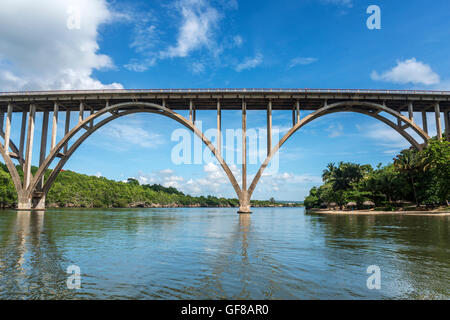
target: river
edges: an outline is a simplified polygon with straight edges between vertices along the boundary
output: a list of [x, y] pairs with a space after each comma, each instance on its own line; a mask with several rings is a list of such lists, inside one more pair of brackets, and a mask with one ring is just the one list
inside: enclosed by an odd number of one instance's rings
[[[305, 213], [304, 208], [256, 208], [251, 216], [238, 216], [235, 208], [168, 208], [162, 209], [55, 209], [40, 213], [0, 211], [0, 299], [302, 299], [450, 299], [450, 217], [384, 215], [321, 215]], [[69, 289], [67, 268], [72, 265], [80, 270], [81, 289]], [[367, 279], [373, 275], [366, 270], [371, 264], [379, 267], [380, 289], [368, 289]]]

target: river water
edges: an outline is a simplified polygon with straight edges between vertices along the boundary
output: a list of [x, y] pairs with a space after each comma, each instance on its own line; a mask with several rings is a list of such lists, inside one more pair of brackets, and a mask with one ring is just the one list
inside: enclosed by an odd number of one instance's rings
[[[71, 209], [49, 210], [44, 213], [0, 211], [0, 299], [281, 299], [450, 299], [450, 217], [383, 215], [335, 215], [329, 216], [305, 213], [304, 208], [256, 208], [250, 217], [237, 215], [235, 208], [198, 208], [178, 209], [120, 209], [90, 210]], [[67, 267], [76, 265], [80, 270], [81, 289], [69, 289]], [[380, 289], [368, 289], [367, 278], [378, 274], [367, 274], [367, 268], [373, 264], [380, 268]]]

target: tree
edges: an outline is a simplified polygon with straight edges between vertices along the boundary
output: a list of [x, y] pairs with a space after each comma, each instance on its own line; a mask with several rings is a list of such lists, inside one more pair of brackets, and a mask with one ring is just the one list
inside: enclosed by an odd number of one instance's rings
[[415, 203], [418, 204], [417, 193], [415, 185], [415, 178], [419, 171], [424, 169], [424, 161], [420, 154], [415, 150], [409, 149], [405, 149], [407, 150], [402, 150], [400, 154], [394, 159], [394, 165], [396, 169], [407, 174], [409, 178], [414, 195]]

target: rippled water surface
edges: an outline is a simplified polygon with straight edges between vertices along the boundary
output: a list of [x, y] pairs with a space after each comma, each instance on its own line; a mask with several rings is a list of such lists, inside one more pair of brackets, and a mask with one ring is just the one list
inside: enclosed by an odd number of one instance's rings
[[[450, 299], [450, 256], [449, 217], [379, 215], [375, 216], [337, 215], [329, 216], [308, 214], [301, 208], [257, 208], [250, 217], [237, 215], [234, 209], [186, 209], [64, 210], [49, 210], [44, 213], [0, 211], [0, 298], [5, 299], [200, 299], [370, 299], [377, 298]], [[381, 270], [381, 290], [369, 290], [366, 285], [368, 265], [378, 265]], [[67, 268], [76, 264], [81, 270], [81, 290], [67, 289]]]

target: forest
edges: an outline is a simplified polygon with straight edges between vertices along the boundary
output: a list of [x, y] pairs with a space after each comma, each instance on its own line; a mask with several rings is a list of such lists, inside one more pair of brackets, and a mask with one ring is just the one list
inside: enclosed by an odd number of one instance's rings
[[322, 178], [324, 184], [319, 187], [313, 187], [304, 202], [306, 208], [321, 208], [333, 206], [342, 209], [349, 206], [361, 209], [369, 207], [376, 207], [382, 210], [394, 210], [404, 206], [427, 208], [434, 208], [440, 206], [448, 206], [450, 197], [450, 142], [434, 138], [429, 141], [429, 145], [420, 152], [413, 148], [403, 150], [394, 158], [392, 163], [384, 166], [380, 164], [375, 168], [367, 164], [363, 165], [347, 162], [341, 162], [337, 164], [331, 163], [323, 171]]

